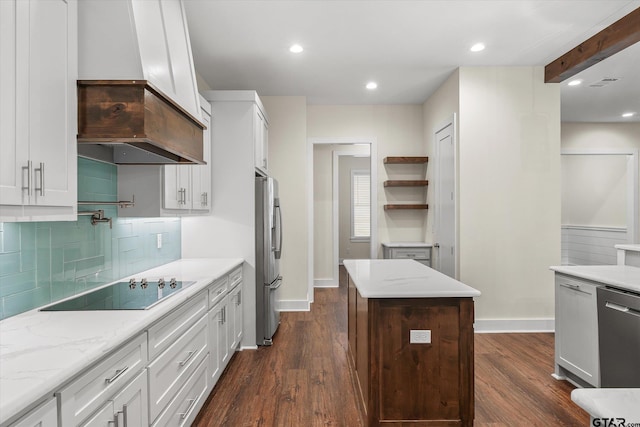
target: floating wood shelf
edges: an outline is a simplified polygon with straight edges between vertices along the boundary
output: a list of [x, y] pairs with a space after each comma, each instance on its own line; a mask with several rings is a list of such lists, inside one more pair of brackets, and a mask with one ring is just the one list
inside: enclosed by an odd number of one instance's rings
[[424, 164], [428, 162], [428, 157], [405, 156], [403, 157], [386, 157], [382, 160], [384, 164]]
[[384, 207], [385, 210], [400, 210], [419, 209], [424, 210], [428, 209], [428, 204], [385, 204]]
[[384, 187], [425, 187], [429, 184], [427, 180], [388, 180], [384, 182]]

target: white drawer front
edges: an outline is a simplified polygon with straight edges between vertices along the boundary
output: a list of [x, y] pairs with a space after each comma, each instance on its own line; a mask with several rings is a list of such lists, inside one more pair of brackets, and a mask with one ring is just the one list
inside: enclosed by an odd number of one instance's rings
[[152, 425], [154, 427], [177, 426], [175, 427], [190, 426], [207, 398], [207, 393], [208, 363], [205, 359], [198, 367], [165, 410]]
[[229, 274], [229, 289], [233, 288], [235, 286], [242, 281], [242, 266], [240, 266], [237, 268]]
[[147, 345], [146, 334], [143, 333], [108, 357], [74, 381], [58, 393], [60, 401], [61, 417], [64, 426], [76, 426], [103, 405], [121, 388], [130, 380], [137, 375], [147, 363]]
[[153, 421], [167, 405], [173, 397], [208, 353], [207, 339], [208, 331], [208, 316], [204, 316], [154, 361], [148, 366], [150, 397], [150, 417]]
[[425, 248], [392, 248], [391, 251], [391, 257], [398, 259], [430, 259], [430, 250]]
[[207, 312], [208, 304], [208, 295], [205, 290], [184, 305], [149, 328], [148, 332], [149, 336], [149, 358], [153, 359], [179, 338], [186, 330], [203, 316]]
[[228, 290], [229, 278], [225, 275], [224, 277], [217, 280], [209, 287], [209, 308], [211, 308], [221, 300], [225, 295]]

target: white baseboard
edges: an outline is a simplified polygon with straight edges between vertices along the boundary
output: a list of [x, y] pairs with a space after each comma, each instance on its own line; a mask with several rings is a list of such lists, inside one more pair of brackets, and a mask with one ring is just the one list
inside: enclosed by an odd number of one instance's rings
[[339, 285], [336, 281], [336, 280], [331, 278], [329, 279], [314, 279], [314, 288], [335, 288], [339, 287]]
[[555, 322], [554, 318], [539, 318], [535, 319], [475, 319], [475, 333], [511, 333], [534, 332], [555, 332]]
[[278, 310], [281, 312], [293, 312], [306, 311], [310, 311], [310, 302], [306, 300], [279, 300]]
[[241, 346], [239, 350], [239, 351], [250, 350], [257, 350], [258, 348], [257, 344], [252, 346]]

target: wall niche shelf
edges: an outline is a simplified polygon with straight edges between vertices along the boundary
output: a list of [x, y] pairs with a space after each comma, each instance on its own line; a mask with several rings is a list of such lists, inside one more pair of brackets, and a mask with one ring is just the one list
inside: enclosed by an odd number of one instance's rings
[[[428, 157], [418, 156], [393, 156], [391, 157], [385, 157], [383, 160], [383, 164], [414, 165], [426, 164], [428, 161]], [[383, 185], [386, 187], [421, 187], [426, 188], [428, 185], [428, 180], [386, 180]], [[405, 203], [407, 204], [384, 204], [384, 210], [424, 210], [428, 209], [428, 204]]]

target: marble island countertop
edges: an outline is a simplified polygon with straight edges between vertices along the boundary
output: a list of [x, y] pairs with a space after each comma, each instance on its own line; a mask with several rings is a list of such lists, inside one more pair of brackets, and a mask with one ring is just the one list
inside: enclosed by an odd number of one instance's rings
[[215, 280], [243, 263], [242, 258], [228, 259], [183, 259], [122, 279], [127, 280], [132, 277], [154, 279], [162, 277], [196, 282], [148, 310], [81, 311], [71, 312], [43, 312], [35, 309], [0, 321], [0, 424], [3, 424], [21, 412], [37, 405], [49, 397], [64, 384], [100, 359], [112, 350], [143, 331], [150, 325], [204, 289]]
[[574, 389], [571, 393], [571, 398], [575, 403], [586, 411], [593, 418], [625, 418], [627, 425], [634, 423], [640, 423], [640, 388], [605, 388], [593, 389], [588, 388], [584, 389]]
[[377, 259], [367, 260], [345, 260], [344, 264], [355, 285], [362, 297], [369, 298], [441, 298], [452, 297], [456, 298], [480, 296], [480, 292], [473, 288], [447, 276], [416, 261], [407, 259]]
[[615, 287], [636, 292], [640, 292], [640, 267], [621, 265], [594, 265], [592, 266], [553, 266], [549, 268], [555, 272], [598, 282]]

